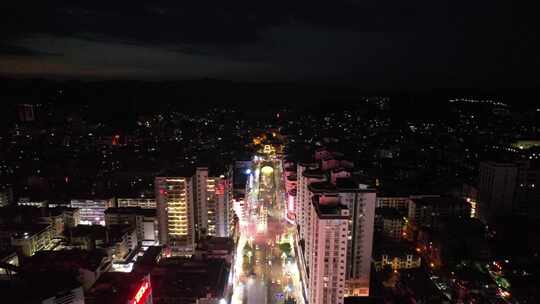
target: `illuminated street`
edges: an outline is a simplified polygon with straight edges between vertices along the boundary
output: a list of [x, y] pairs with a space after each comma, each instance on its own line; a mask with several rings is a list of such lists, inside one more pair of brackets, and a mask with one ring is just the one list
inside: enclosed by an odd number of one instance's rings
[[249, 193], [246, 193], [247, 205], [246, 220], [242, 222], [241, 234], [237, 250], [235, 269], [236, 276], [232, 303], [284, 303], [287, 298], [293, 299], [298, 303], [303, 303], [299, 273], [295, 258], [293, 239], [294, 227], [285, 220], [285, 207], [283, 199], [280, 178], [280, 161], [256, 158], [253, 164], [253, 170], [249, 170]]

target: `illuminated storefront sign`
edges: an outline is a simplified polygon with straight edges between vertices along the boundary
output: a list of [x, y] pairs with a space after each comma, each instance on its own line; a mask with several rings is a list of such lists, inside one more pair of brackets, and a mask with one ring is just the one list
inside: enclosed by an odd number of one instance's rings
[[151, 288], [150, 284], [148, 280], [145, 280], [141, 286], [140, 286], [135, 295], [133, 298], [134, 299], [128, 303], [132, 304], [145, 304], [148, 298], [151, 293]]

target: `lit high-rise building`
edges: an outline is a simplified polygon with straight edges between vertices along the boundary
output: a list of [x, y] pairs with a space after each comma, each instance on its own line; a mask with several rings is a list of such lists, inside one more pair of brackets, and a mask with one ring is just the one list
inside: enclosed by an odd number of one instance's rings
[[194, 207], [197, 217], [195, 220], [196, 224], [196, 230], [199, 237], [205, 235], [224, 237], [229, 236], [229, 226], [232, 219], [231, 211], [232, 207], [230, 202], [231, 196], [230, 182], [224, 175], [214, 176], [209, 176], [210, 170], [206, 167], [197, 167], [193, 181], [195, 183], [194, 188]]
[[195, 223], [193, 205], [193, 194], [191, 177], [156, 177], [155, 182], [157, 212], [159, 228], [159, 235], [161, 244], [168, 245], [175, 253], [184, 251], [189, 252], [193, 252], [195, 241]]
[[295, 201], [296, 222], [299, 227], [299, 233], [300, 239], [306, 240], [306, 231], [309, 227], [308, 222], [310, 203], [311, 198], [308, 189], [308, 185], [312, 182], [317, 182], [324, 181], [325, 177], [323, 172], [317, 169], [317, 163], [305, 162], [307, 163], [299, 163], [297, 167], [297, 191]]
[[337, 201], [327, 201], [323, 202], [324, 197], [314, 196], [310, 208], [311, 217], [310, 234], [311, 254], [306, 257], [310, 265], [308, 287], [308, 295], [309, 303], [318, 304], [340, 304], [344, 302], [346, 271], [346, 262], [348, 226], [349, 218], [350, 217], [348, 208]]
[[189, 173], [182, 177], [157, 177], [155, 182], [160, 238], [162, 244], [167, 244], [173, 248], [192, 251], [195, 243], [199, 238], [207, 235], [225, 237], [229, 236], [230, 225], [232, 218], [231, 192], [229, 179], [225, 175], [211, 176], [207, 167], [197, 167], [194, 173]]
[[[368, 186], [359, 182], [352, 178], [340, 178], [336, 180], [335, 184], [328, 182], [313, 183], [308, 186], [312, 197], [319, 197], [319, 203], [338, 204], [348, 209], [348, 224], [346, 246], [347, 244], [345, 273], [346, 285], [345, 294], [349, 296], [369, 296], [369, 288], [371, 265], [371, 256], [373, 245], [374, 222], [376, 198], [376, 193], [374, 189], [368, 188]], [[312, 255], [317, 248], [311, 242], [306, 240], [306, 255]], [[311, 230], [306, 237], [313, 240], [312, 232]], [[310, 280], [318, 278], [312, 278], [310, 273]], [[310, 221], [313, 221], [313, 217], [310, 217]], [[308, 264], [309, 269], [312, 266]]]
[[158, 234], [156, 214], [156, 210], [154, 209], [135, 207], [127, 207], [123, 208], [108, 208], [105, 212], [105, 221], [107, 227], [127, 224], [136, 228], [137, 238], [143, 246], [154, 245], [157, 240], [158, 242]]
[[[297, 171], [298, 180], [296, 201], [297, 205], [297, 220], [301, 249], [304, 253], [301, 257], [301, 270], [309, 286], [316, 285], [315, 281], [319, 280], [324, 281], [314, 270], [313, 257], [317, 252], [316, 231], [312, 229], [314, 222], [318, 220], [311, 211], [314, 199], [316, 199], [319, 205], [337, 205], [347, 209], [348, 218], [347, 222], [346, 249], [344, 272], [345, 285], [342, 296], [369, 296], [369, 289], [371, 262], [371, 255], [373, 244], [374, 221], [376, 200], [376, 191], [368, 186], [352, 173], [353, 164], [349, 161], [343, 159], [343, 155], [323, 149], [318, 149], [315, 153], [315, 161], [298, 164]], [[308, 287], [308, 298], [312, 297], [312, 289]]]

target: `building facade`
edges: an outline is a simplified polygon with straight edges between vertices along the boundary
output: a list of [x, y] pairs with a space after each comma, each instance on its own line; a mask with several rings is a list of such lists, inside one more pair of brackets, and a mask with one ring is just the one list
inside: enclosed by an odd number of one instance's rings
[[13, 192], [11, 187], [7, 186], [0, 186], [0, 207], [7, 206], [13, 203]]
[[320, 197], [315, 196], [312, 201], [312, 205], [310, 211], [312, 219], [310, 227], [311, 232], [310, 234], [311, 254], [307, 256], [310, 267], [309, 271], [308, 290], [309, 303], [318, 304], [340, 304], [344, 302], [347, 254], [347, 243], [349, 222], [349, 211], [346, 206], [336, 203], [321, 203]]
[[225, 237], [229, 236], [233, 215], [232, 194], [230, 180], [224, 175], [212, 176], [207, 167], [198, 167], [192, 175], [181, 177], [157, 177], [155, 182], [156, 192], [157, 214], [158, 218], [160, 239], [161, 243], [178, 249], [183, 248], [187, 251], [192, 252], [196, 241], [200, 238], [206, 236], [214, 236]]
[[135, 227], [138, 240], [143, 245], [153, 245], [159, 240], [158, 235], [158, 223], [155, 209], [145, 209], [138, 207], [126, 207], [124, 208], [108, 208], [105, 212], [105, 222], [107, 227], [114, 225], [128, 225]]
[[518, 172], [518, 167], [512, 163], [482, 162], [480, 163], [479, 190], [479, 218], [484, 221], [489, 221], [496, 215], [511, 212], [513, 208], [514, 195], [516, 186], [516, 180]]
[[378, 257], [375, 257], [374, 264], [376, 271], [380, 271], [386, 267], [390, 267], [393, 270], [410, 269], [419, 268], [421, 265], [421, 256], [411, 253], [406, 253], [399, 255], [393, 255], [383, 254]]
[[105, 225], [105, 216], [104, 211], [108, 208], [114, 207], [114, 198], [108, 199], [71, 199], [70, 203], [70, 207], [79, 209], [80, 224], [85, 225]]
[[34, 255], [37, 251], [48, 249], [51, 244], [53, 233], [51, 225], [43, 224], [34, 224], [36, 225], [13, 227], [11, 227], [12, 229], [6, 227], [4, 231], [11, 232], [11, 245], [16, 248], [19, 253], [28, 257]]
[[194, 250], [195, 238], [195, 218], [194, 214], [192, 181], [190, 177], [156, 177], [155, 181], [157, 213], [158, 218], [160, 243], [169, 246], [174, 253], [191, 252]]
[[117, 198], [117, 207], [121, 208], [130, 207], [138, 207], [148, 209], [156, 209], [156, 202], [155, 198]]
[[[299, 229], [299, 242], [302, 252], [300, 268], [308, 283], [308, 298], [312, 299], [312, 295], [319, 300], [323, 301], [312, 287], [318, 286], [314, 281], [323, 280], [315, 270], [313, 255], [317, 254], [318, 246], [317, 236], [312, 233], [318, 232], [313, 229], [314, 221], [318, 221], [312, 209], [315, 199], [318, 206], [341, 206], [347, 209], [347, 232], [344, 240], [346, 247], [344, 259], [343, 286], [341, 296], [369, 296], [369, 291], [371, 264], [371, 255], [373, 244], [374, 222], [376, 199], [376, 191], [360, 178], [352, 173], [352, 163], [344, 159], [340, 153], [331, 152], [325, 149], [318, 149], [314, 156], [314, 161], [300, 162], [297, 167], [297, 193], [296, 197], [297, 213], [296, 223]], [[326, 263], [333, 263], [333, 260], [322, 260]], [[331, 299], [334, 296], [326, 296]]]

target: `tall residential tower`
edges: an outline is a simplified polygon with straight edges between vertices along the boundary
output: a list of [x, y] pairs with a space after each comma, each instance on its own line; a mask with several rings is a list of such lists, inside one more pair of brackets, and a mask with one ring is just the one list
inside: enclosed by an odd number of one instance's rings
[[231, 206], [231, 195], [229, 179], [225, 175], [211, 176], [207, 167], [197, 167], [194, 171], [180, 174], [184, 176], [156, 177], [155, 183], [156, 193], [156, 201], [161, 244], [169, 245], [173, 252], [184, 253], [192, 252], [198, 239], [205, 236], [216, 236], [225, 237], [229, 236], [230, 223], [232, 219]]

